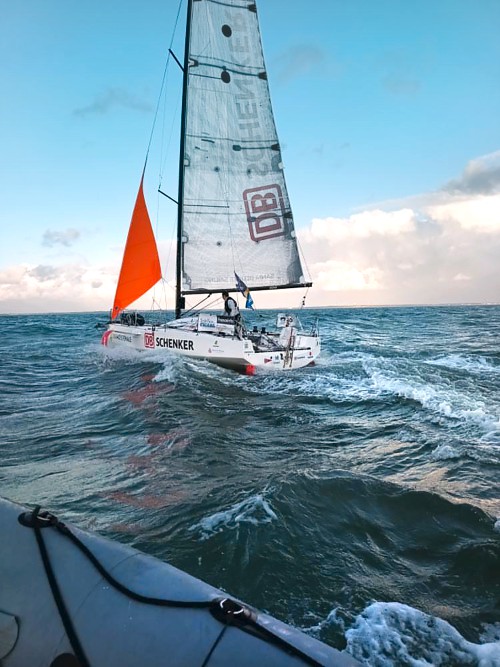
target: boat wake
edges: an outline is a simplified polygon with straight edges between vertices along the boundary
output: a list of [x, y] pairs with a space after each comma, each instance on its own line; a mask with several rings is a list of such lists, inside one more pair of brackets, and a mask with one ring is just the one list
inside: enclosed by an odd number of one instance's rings
[[[336, 403], [353, 402], [385, 402], [392, 397], [416, 402], [429, 414], [448, 421], [450, 425], [456, 424], [473, 425], [491, 436], [500, 431], [500, 415], [496, 407], [486, 405], [479, 395], [469, 392], [467, 387], [456, 388], [445, 378], [424, 373], [417, 363], [408, 364], [407, 360], [381, 357], [361, 352], [350, 352], [332, 356], [322, 368], [318, 365], [319, 372], [312, 374], [297, 374], [292, 377], [264, 377], [259, 384], [249, 388], [249, 391], [283, 395], [299, 394]], [[474, 368], [482, 368], [484, 362], [480, 361]], [[496, 367], [488, 366], [493, 374]]]
[[453, 420], [476, 424], [489, 431], [500, 429], [500, 420], [498, 416], [490, 413], [486, 408], [485, 403], [445, 385], [434, 386], [419, 378], [406, 378], [399, 376], [396, 369], [388, 368], [381, 368], [379, 364], [365, 362], [364, 367], [369, 379], [368, 386], [372, 387], [379, 395], [390, 394], [420, 403], [422, 407], [431, 412]]

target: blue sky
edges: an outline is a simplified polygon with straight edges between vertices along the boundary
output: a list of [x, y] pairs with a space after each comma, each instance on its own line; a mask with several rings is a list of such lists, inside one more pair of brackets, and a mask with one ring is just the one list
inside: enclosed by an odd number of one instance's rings
[[[500, 2], [496, 0], [333, 0], [328, 2], [292, 3], [281, 0], [261, 0], [258, 7], [274, 111], [283, 151], [288, 188], [302, 245], [315, 283], [309, 305], [499, 300], [500, 202]], [[1, 82], [0, 129], [2, 172], [0, 182], [0, 312], [105, 309], [109, 306], [146, 149], [178, 2], [86, 1], [28, 0], [3, 6], [0, 26]], [[152, 184], [149, 203], [153, 221], [157, 204]], [[442, 289], [430, 289], [429, 272]], [[180, 56], [183, 48], [177, 40], [175, 49]], [[392, 256], [400, 271], [389, 265]], [[164, 188], [175, 195], [175, 185]]]

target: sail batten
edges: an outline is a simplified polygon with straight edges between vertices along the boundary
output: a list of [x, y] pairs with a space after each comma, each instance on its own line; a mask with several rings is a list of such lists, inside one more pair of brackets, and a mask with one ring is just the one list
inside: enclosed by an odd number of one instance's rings
[[126, 243], [119, 277], [112, 312], [112, 319], [116, 318], [120, 312], [144, 294], [161, 279], [161, 269], [156, 242], [150, 220], [143, 192], [143, 173], [133, 212]]
[[305, 284], [284, 175], [280, 146], [274, 121], [255, 5], [235, 0], [190, 2], [185, 77], [185, 110], [182, 161], [182, 211], [180, 224], [181, 290], [183, 294], [234, 289], [234, 273], [244, 276], [246, 283], [256, 289], [299, 287]]

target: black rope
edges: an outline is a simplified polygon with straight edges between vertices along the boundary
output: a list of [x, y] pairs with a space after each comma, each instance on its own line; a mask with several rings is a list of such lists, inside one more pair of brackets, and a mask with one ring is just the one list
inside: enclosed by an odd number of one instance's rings
[[103, 566], [96, 557], [80, 539], [62, 522], [48, 512], [40, 512], [40, 506], [36, 506], [32, 513], [23, 513], [18, 519], [22, 525], [33, 528], [49, 583], [67, 635], [74, 652], [82, 667], [90, 667], [67, 610], [51, 564], [41, 531], [42, 526], [48, 526], [56, 528], [58, 532], [67, 537], [81, 550], [105, 580], [122, 594], [140, 603], [166, 607], [200, 609], [207, 609], [216, 620], [224, 625], [201, 666], [206, 666], [228, 627], [232, 626], [271, 644], [315, 667], [324, 667], [323, 664], [283, 638], [257, 622], [258, 616], [252, 609], [229, 598], [213, 598], [209, 600], [188, 601], [149, 597], [133, 591], [115, 579]]
[[256, 622], [251, 623], [248, 627], [240, 626], [241, 630], [249, 634], [255, 634], [253, 629], [257, 629], [263, 640], [267, 641], [290, 654], [301, 658], [306, 663], [314, 667], [325, 667], [323, 663], [317, 660], [297, 647], [291, 644], [286, 640], [272, 632], [270, 630]]
[[67, 636], [71, 646], [76, 656], [82, 667], [90, 667], [89, 663], [72, 622], [71, 618], [68, 612], [61, 592], [59, 588], [41, 532], [39, 520], [39, 516], [40, 506], [36, 506], [33, 511], [33, 526], [37, 542], [49, 584], [57, 607]]
[[174, 600], [146, 596], [133, 591], [115, 579], [102, 565], [84, 543], [71, 532], [65, 524], [56, 519], [55, 528], [61, 533], [66, 536], [83, 552], [105, 580], [121, 593], [141, 603], [159, 606], [182, 608], [208, 608], [213, 604], [213, 600], [190, 601]]
[[222, 629], [207, 655], [201, 666], [202, 667], [206, 667], [215, 649], [219, 643], [227, 629], [228, 625], [223, 625]]

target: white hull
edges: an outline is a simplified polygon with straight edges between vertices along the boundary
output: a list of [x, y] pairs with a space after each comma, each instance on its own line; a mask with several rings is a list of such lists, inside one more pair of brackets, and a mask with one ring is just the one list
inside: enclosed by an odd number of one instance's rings
[[320, 339], [317, 335], [294, 332], [291, 345], [279, 345], [279, 334], [265, 333], [267, 349], [260, 349], [259, 334], [246, 334], [241, 340], [235, 334], [214, 333], [205, 331], [189, 330], [173, 323], [164, 325], [127, 325], [112, 321], [102, 338], [102, 345], [152, 351], [162, 353], [166, 351], [196, 359], [203, 359], [224, 367], [251, 374], [255, 368], [261, 368], [281, 370], [294, 370], [313, 364], [320, 353]]

